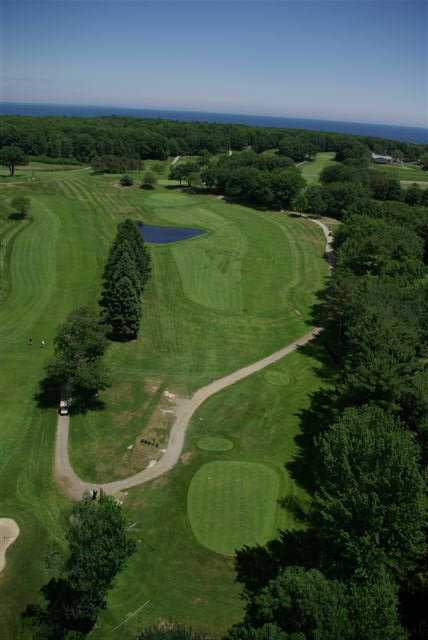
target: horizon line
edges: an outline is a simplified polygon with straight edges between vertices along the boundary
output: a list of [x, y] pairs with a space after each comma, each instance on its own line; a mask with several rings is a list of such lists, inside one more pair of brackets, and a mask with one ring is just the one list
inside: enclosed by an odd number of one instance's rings
[[[33, 102], [27, 102], [8, 100], [0, 100], [0, 105], [14, 104], [17, 105], [40, 105], [57, 107], [106, 108], [139, 111], [143, 110], [162, 111], [166, 111], [174, 113], [186, 113], [233, 116], [240, 117], [271, 118], [280, 120], [283, 119], [295, 119], [324, 122], [358, 124], [366, 126], [381, 126], [394, 128], [394, 127], [414, 129], [419, 129], [423, 131], [428, 131], [428, 125], [422, 125], [376, 122], [370, 122], [358, 120], [334, 119], [312, 116], [290, 115], [276, 115], [257, 113], [238, 113], [226, 111], [207, 111], [189, 108], [184, 108], [180, 109], [176, 108], [155, 106], [123, 106], [107, 104], [70, 103], [66, 102], [61, 103], [37, 101]], [[20, 114], [2, 114], [5, 115], [22, 115]]]

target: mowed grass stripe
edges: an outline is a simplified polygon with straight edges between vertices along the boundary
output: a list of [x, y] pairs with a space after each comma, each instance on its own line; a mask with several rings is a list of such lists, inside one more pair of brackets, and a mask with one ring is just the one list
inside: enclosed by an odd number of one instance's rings
[[187, 502], [189, 520], [194, 534], [199, 543], [211, 550], [226, 555], [232, 555], [236, 550], [246, 545], [264, 544], [273, 535], [277, 500], [279, 488], [279, 479], [277, 473], [265, 465], [256, 463], [229, 461], [216, 461], [202, 465], [193, 478], [189, 488]]
[[[97, 248], [102, 244], [107, 248], [107, 243], [98, 242], [96, 227], [113, 224], [95, 211], [88, 217], [88, 210], [74, 197], [67, 197], [59, 190], [58, 179], [29, 183], [25, 191], [31, 198], [34, 221], [17, 236], [10, 257], [11, 293], [0, 307], [0, 358], [2, 365], [0, 372], [0, 514], [16, 519], [22, 532], [9, 552], [7, 566], [1, 578], [0, 628], [12, 639], [18, 636], [19, 614], [28, 603], [34, 600], [41, 585], [47, 578], [45, 558], [48, 544], [54, 540], [62, 541], [62, 510], [67, 502], [58, 493], [52, 479], [53, 446], [56, 412], [38, 409], [34, 398], [46, 361], [52, 350], [52, 342], [57, 327], [75, 305], [95, 303], [98, 289], [99, 259]], [[24, 186], [9, 190], [8, 195], [24, 191]], [[41, 338], [48, 340], [46, 349], [39, 348]], [[31, 335], [35, 343], [30, 347], [27, 340]]]

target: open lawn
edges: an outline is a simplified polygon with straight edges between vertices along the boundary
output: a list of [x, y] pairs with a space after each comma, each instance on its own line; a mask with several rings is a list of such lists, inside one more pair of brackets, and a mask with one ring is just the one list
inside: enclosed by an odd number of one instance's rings
[[420, 166], [414, 164], [392, 165], [382, 165], [373, 163], [370, 165], [373, 170], [384, 172], [392, 176], [401, 181], [422, 182], [428, 182], [428, 171], [424, 171]]
[[[132, 611], [149, 599], [150, 603], [138, 620], [130, 620], [121, 630], [123, 640], [134, 640], [137, 631], [143, 626], [162, 620], [174, 620], [206, 630], [216, 637], [242, 616], [242, 602], [239, 597], [240, 587], [235, 582], [233, 559], [210, 550], [195, 537], [187, 511], [188, 493], [196, 474], [212, 462], [248, 462], [265, 466], [279, 479], [278, 497], [287, 499], [290, 505], [287, 509], [272, 497], [268, 515], [273, 537], [277, 529], [301, 527], [292, 505], [305, 510], [309, 497], [293, 478], [300, 470], [285, 468], [296, 459], [299, 449], [296, 439], [299, 435], [301, 419], [310, 402], [309, 394], [319, 388], [320, 345], [312, 343], [265, 370], [230, 387], [208, 400], [194, 416], [180, 463], [167, 475], [139, 488], [130, 490], [125, 503], [130, 520], [134, 525], [139, 541], [136, 555], [117, 579], [116, 586], [110, 594], [108, 610], [100, 616], [98, 628], [90, 637], [99, 640], [113, 640], [117, 637], [112, 630]], [[198, 444], [201, 438], [208, 435], [232, 440], [234, 448], [222, 452], [200, 450]], [[225, 504], [217, 503], [218, 518], [228, 508], [240, 506], [225, 495]], [[253, 514], [260, 506], [257, 500], [253, 505]], [[247, 499], [246, 510], [251, 509], [251, 500]], [[284, 385], [277, 384], [279, 379], [287, 381]], [[234, 494], [234, 499], [239, 500], [240, 494]]]
[[[326, 275], [321, 231], [311, 222], [228, 204], [209, 196], [192, 196], [173, 189], [161, 188], [151, 192], [117, 187], [117, 177], [94, 176], [89, 170], [58, 167], [57, 171], [34, 171], [33, 181], [20, 168], [15, 179], [1, 178], [0, 189], [4, 207], [17, 194], [31, 196], [33, 218], [30, 222], [0, 220], [0, 233], [5, 240], [7, 288], [0, 310], [0, 403], [0, 516], [15, 518], [22, 533], [8, 552], [6, 570], [1, 574], [0, 626], [11, 640], [20, 637], [18, 614], [52, 573], [45, 559], [52, 543], [62, 546], [66, 502], [52, 482], [52, 456], [56, 410], [39, 409], [34, 398], [57, 326], [76, 305], [96, 305], [102, 269], [118, 222], [125, 216], [163, 224], [197, 225], [206, 229], [208, 234], [182, 243], [152, 247], [153, 274], [144, 303], [144, 318], [138, 342], [113, 345], [108, 355], [114, 386], [103, 395], [105, 410], [72, 418], [71, 453], [76, 470], [86, 479], [104, 480], [129, 474], [152, 456], [152, 452], [136, 446], [131, 453], [126, 448], [142, 434], [166, 439], [169, 417], [164, 389], [185, 395], [211, 380], [274, 351], [308, 330], [309, 308]], [[194, 474], [202, 463], [218, 458], [267, 464], [279, 473], [280, 495], [299, 492], [282, 465], [295, 451], [294, 438], [298, 429], [298, 412], [308, 401], [307, 392], [317, 386], [316, 359], [296, 352], [271, 369], [296, 382], [285, 395], [283, 387], [257, 375], [210, 399], [195, 417], [182, 463], [164, 478], [130, 492], [124, 507], [140, 541], [137, 552], [119, 579], [93, 638], [116, 638], [112, 630], [128, 612], [150, 599], [150, 605], [135, 625], [171, 618], [215, 629], [225, 628], [242, 615], [237, 587], [233, 581], [233, 561], [202, 547], [194, 537], [186, 513], [187, 491]], [[196, 443], [204, 435], [225, 436], [236, 445], [228, 452], [201, 451]], [[275, 526], [293, 524], [293, 516], [276, 507]], [[122, 638], [132, 638], [136, 626], [123, 627]], [[42, 339], [48, 341], [45, 350], [39, 346]]]
[[335, 152], [321, 152], [316, 154], [314, 160], [301, 164], [300, 168], [303, 176], [309, 186], [319, 183], [319, 176], [321, 172], [325, 167], [335, 164], [334, 158], [335, 156]]

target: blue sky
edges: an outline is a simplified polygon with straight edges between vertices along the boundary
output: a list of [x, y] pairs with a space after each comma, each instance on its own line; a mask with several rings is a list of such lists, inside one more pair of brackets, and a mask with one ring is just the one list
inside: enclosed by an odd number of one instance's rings
[[164, 108], [306, 117], [427, 126], [427, 27], [427, 4], [421, 0], [295, 0], [269, 1], [159, 0], [155, 2], [119, 0], [28, 0], [1, 0], [1, 100], [12, 101]]

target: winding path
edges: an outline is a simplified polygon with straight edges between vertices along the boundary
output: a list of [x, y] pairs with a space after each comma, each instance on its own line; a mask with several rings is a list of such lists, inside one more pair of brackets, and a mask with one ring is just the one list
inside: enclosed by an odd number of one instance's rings
[[[290, 343], [286, 346], [268, 356], [212, 382], [196, 391], [189, 399], [181, 399], [177, 401], [174, 422], [171, 429], [168, 443], [164, 454], [154, 466], [143, 470], [127, 478], [103, 484], [97, 484], [83, 481], [76, 474], [71, 465], [68, 452], [69, 426], [70, 421], [69, 416], [58, 416], [55, 449], [54, 475], [59, 486], [66, 495], [75, 500], [79, 500], [85, 491], [102, 489], [105, 493], [112, 494], [144, 483], [159, 477], [173, 468], [178, 461], [182, 452], [187, 428], [194, 413], [209, 397], [229, 386], [275, 363], [315, 338], [321, 331], [321, 327], [316, 327], [300, 338]], [[328, 227], [323, 223], [314, 219], [310, 219], [322, 228], [326, 241], [325, 253], [331, 269], [334, 265], [334, 252], [331, 244], [332, 238]]]

